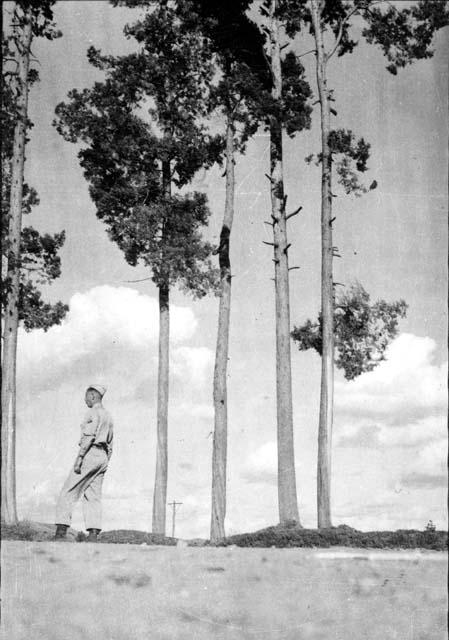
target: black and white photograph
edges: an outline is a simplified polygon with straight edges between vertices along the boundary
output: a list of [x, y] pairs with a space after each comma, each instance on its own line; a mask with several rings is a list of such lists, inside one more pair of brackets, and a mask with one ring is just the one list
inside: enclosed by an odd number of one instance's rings
[[1, 404], [1, 640], [446, 640], [448, 631], [447, 355], [448, 315], [448, 122], [449, 1], [443, 0], [4, 0], [2, 4], [1, 180], [2, 184]]

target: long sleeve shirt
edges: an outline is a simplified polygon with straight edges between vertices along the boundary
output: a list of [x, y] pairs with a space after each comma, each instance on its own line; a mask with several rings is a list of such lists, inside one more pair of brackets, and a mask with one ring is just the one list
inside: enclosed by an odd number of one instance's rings
[[80, 455], [84, 456], [92, 444], [105, 446], [109, 460], [112, 454], [113, 432], [113, 422], [111, 416], [107, 410], [103, 407], [101, 403], [97, 403], [88, 410], [81, 425], [81, 435], [79, 443], [80, 449]]

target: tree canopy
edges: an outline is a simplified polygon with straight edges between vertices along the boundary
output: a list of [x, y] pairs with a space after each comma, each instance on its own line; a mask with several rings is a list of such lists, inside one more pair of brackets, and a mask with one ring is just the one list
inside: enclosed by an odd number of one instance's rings
[[[370, 296], [360, 283], [354, 283], [346, 291], [337, 295], [335, 304], [334, 319], [335, 350], [336, 354], [335, 361], [336, 366], [343, 371], [346, 379], [351, 380], [365, 372], [373, 370], [377, 366], [385, 359], [385, 351], [398, 332], [398, 324], [400, 319], [405, 317], [408, 305], [402, 300], [390, 303], [382, 299], [371, 304]], [[307, 320], [303, 325], [293, 328], [292, 337], [301, 351], [313, 349], [321, 355], [322, 351], [322, 318], [320, 312], [317, 321]]]
[[[17, 120], [13, 66], [6, 60], [12, 53], [12, 37], [3, 36], [2, 45], [5, 62], [2, 75], [1, 117], [2, 135], [1, 155], [2, 173], [2, 210], [4, 217], [1, 234], [2, 260], [2, 276], [3, 284], [1, 298], [2, 313], [3, 315], [11, 288], [11, 275], [13, 262], [18, 262], [17, 266], [20, 274], [19, 295], [19, 318], [26, 330], [41, 328], [46, 330], [54, 324], [59, 324], [68, 310], [68, 306], [59, 301], [51, 305], [43, 299], [39, 286], [50, 283], [61, 275], [61, 263], [59, 252], [65, 241], [65, 233], [41, 234], [31, 226], [22, 227], [20, 245], [20, 257], [18, 261], [9, 253], [10, 242], [7, 222], [10, 217], [11, 165], [13, 150], [14, 128]], [[35, 30], [37, 35], [45, 35], [50, 38], [56, 37], [50, 8], [52, 3], [45, 3], [43, 14], [38, 13]], [[24, 182], [22, 202], [22, 215], [29, 215], [34, 207], [40, 203], [36, 189]], [[38, 73], [31, 69], [28, 82], [32, 84], [38, 80]], [[34, 125], [28, 118], [27, 129]], [[39, 10], [35, 6], [34, 13]]]

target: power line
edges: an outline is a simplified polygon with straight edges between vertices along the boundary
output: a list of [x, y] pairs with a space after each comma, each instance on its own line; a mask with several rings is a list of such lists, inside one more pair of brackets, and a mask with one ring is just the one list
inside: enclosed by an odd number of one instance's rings
[[176, 507], [181, 505], [184, 503], [180, 502], [173, 501], [173, 502], [167, 504], [172, 507], [172, 536], [174, 539], [175, 535], [175, 525], [176, 511]]

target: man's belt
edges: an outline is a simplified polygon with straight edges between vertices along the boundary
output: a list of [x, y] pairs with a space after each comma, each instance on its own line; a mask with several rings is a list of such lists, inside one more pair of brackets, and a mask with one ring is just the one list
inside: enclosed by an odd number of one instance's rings
[[107, 453], [108, 451], [106, 443], [95, 443], [91, 446], [102, 449]]

